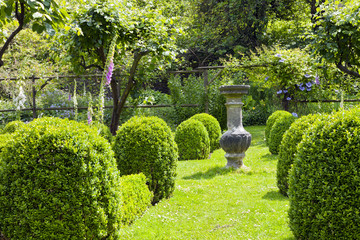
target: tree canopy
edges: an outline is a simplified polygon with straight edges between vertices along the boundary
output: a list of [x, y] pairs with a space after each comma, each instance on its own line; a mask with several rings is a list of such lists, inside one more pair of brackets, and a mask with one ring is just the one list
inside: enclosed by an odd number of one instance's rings
[[[26, 25], [30, 25], [33, 30], [39, 33], [46, 31], [51, 35], [55, 34], [55, 29], [62, 26], [64, 20], [68, 15], [65, 9], [59, 6], [56, 1], [48, 0], [41, 1], [39, 0], [5, 0], [7, 1], [0, 0], [0, 26], [2, 30], [1, 38], [4, 42], [0, 50], [0, 67], [4, 65], [4, 63], [2, 59], [5, 52], [14, 38]], [[14, 30], [10, 29], [7, 29], [9, 23], [13, 22], [15, 19], [17, 22], [17, 26]], [[11, 30], [11, 34], [6, 33]]]

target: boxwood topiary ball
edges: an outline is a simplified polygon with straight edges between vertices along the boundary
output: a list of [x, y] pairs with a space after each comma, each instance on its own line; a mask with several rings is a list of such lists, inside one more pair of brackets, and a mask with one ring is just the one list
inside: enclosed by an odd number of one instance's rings
[[11, 239], [118, 239], [118, 231], [121, 224], [121, 206], [120, 177], [110, 144], [92, 129], [86, 125], [65, 119], [51, 118], [42, 118], [33, 121], [15, 132], [10, 141], [6, 144], [1, 153], [0, 170], [0, 228], [5, 237]]
[[3, 134], [8, 133], [13, 133], [18, 129], [25, 125], [25, 123], [21, 121], [14, 121], [7, 123], [2, 131]]
[[270, 139], [270, 133], [273, 126], [277, 118], [278, 118], [285, 115], [292, 115], [289, 112], [281, 110], [278, 110], [271, 114], [267, 120], [265, 130], [265, 134], [266, 144], [269, 146], [271, 140]]
[[210, 151], [212, 152], [217, 149], [221, 147], [219, 143], [221, 135], [221, 128], [219, 123], [216, 118], [206, 113], [201, 113], [193, 116], [189, 119], [194, 119], [200, 121], [205, 127], [209, 135], [210, 143]]
[[290, 207], [289, 211], [290, 227], [296, 239], [360, 239], [360, 219], [359, 215], [360, 203], [360, 120], [359, 111], [353, 110], [351, 111], [342, 111], [320, 122], [305, 134], [298, 147], [298, 152], [295, 158], [294, 164], [289, 176], [290, 180], [289, 189]]
[[287, 196], [288, 186], [288, 179], [290, 170], [294, 160], [294, 157], [297, 151], [297, 147], [308, 128], [311, 128], [315, 121], [321, 121], [323, 115], [315, 114], [311, 114], [297, 119], [294, 123], [292, 123], [289, 129], [285, 133], [282, 139], [281, 144], [279, 148], [279, 156], [277, 166], [277, 174], [276, 172], [277, 180], [277, 185], [280, 191], [283, 195]]
[[269, 150], [272, 154], [278, 154], [280, 145], [284, 134], [289, 128], [291, 124], [295, 121], [296, 118], [291, 114], [289, 112], [289, 116], [288, 114], [284, 114], [284, 115], [276, 119], [276, 120], [274, 124], [271, 129], [270, 135]]
[[176, 169], [178, 157], [178, 150], [173, 135], [169, 126], [161, 119], [157, 117], [133, 117], [119, 127], [117, 132], [115, 141], [113, 147], [118, 166], [122, 175], [127, 175], [132, 174], [143, 173], [146, 177], [149, 190], [153, 192], [154, 196], [152, 202], [154, 204], [160, 201], [161, 199], [170, 197], [174, 191], [175, 183]]
[[180, 160], [204, 159], [208, 158], [210, 151], [210, 142], [208, 133], [204, 125], [200, 121], [193, 119], [189, 119], [182, 122], [177, 128], [175, 134], [175, 140], [178, 146], [179, 150], [179, 154]]

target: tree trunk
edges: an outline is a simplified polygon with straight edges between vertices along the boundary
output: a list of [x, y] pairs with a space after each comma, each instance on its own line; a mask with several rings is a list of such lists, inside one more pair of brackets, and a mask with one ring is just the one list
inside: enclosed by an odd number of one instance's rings
[[[120, 116], [125, 105], [126, 100], [130, 92], [135, 85], [136, 81], [135, 80], [135, 76], [136, 70], [140, 61], [142, 57], [146, 55], [149, 52], [135, 52], [134, 57], [134, 58], [130, 72], [130, 73], [126, 87], [120, 98], [119, 99], [119, 94], [117, 89], [117, 83], [113, 84], [111, 84], [111, 86], [113, 93], [113, 98], [114, 106], [113, 110], [111, 123], [110, 128], [111, 133], [116, 136], [116, 132], [118, 129], [119, 124]], [[118, 93], [115, 96], [114, 93]]]
[[25, 7], [24, 2], [20, 1], [20, 13], [19, 10], [19, 4], [17, 0], [16, 5], [16, 11], [15, 15], [18, 21], [19, 25], [12, 33], [7, 39], [5, 43], [1, 49], [0, 50], [0, 66], [1, 68], [4, 64], [2, 58], [5, 52], [9, 46], [11, 42], [18, 33], [23, 29], [25, 16]]

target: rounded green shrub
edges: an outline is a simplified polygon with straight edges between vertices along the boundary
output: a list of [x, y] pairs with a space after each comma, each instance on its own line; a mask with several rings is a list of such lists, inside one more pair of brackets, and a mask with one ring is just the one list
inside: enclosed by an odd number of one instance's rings
[[2, 131], [3, 134], [8, 133], [13, 133], [18, 129], [27, 124], [23, 123], [25, 122], [20, 121], [16, 120], [18, 121], [14, 121], [7, 123]]
[[177, 128], [175, 134], [175, 140], [178, 146], [179, 150], [179, 159], [181, 160], [204, 159], [208, 158], [210, 151], [210, 142], [208, 133], [204, 125], [200, 121], [193, 119], [189, 119], [182, 122]]
[[297, 147], [308, 128], [311, 128], [315, 121], [320, 121], [323, 115], [314, 114], [310, 114], [297, 119], [292, 123], [290, 127], [283, 136], [279, 150], [279, 156], [277, 166], [277, 175], [276, 173], [277, 181], [277, 185], [280, 191], [283, 195], [287, 196], [288, 186], [289, 185], [288, 180], [290, 170], [293, 163], [295, 155], [297, 151]]
[[9, 239], [119, 239], [118, 232], [121, 225], [121, 219], [122, 199], [120, 190], [120, 177], [110, 144], [93, 129], [83, 124], [65, 119], [51, 118], [39, 118], [17, 130], [0, 155], [0, 228], [3, 235]]
[[0, 153], [2, 150], [6, 145], [12, 138], [12, 134], [8, 133], [4, 133], [6, 134], [0, 134]]
[[273, 154], [278, 154], [280, 145], [284, 134], [290, 127], [290, 125], [294, 122], [296, 118], [291, 114], [284, 114], [284, 115], [276, 119], [276, 120], [270, 132], [270, 134], [269, 151]]
[[289, 189], [290, 207], [289, 211], [290, 227], [296, 239], [360, 239], [360, 220], [359, 216], [360, 200], [360, 117], [359, 111], [351, 110], [353, 111], [342, 111], [331, 117], [327, 117], [307, 131], [304, 136], [298, 147], [298, 152], [295, 158], [294, 164], [289, 177]]
[[277, 110], [279, 111], [276, 111], [270, 115], [266, 122], [265, 133], [266, 144], [269, 146], [271, 140], [270, 139], [270, 133], [273, 126], [277, 118], [278, 118], [285, 115], [291, 115], [291, 113], [281, 110]]
[[174, 191], [175, 185], [176, 168], [178, 157], [178, 150], [173, 135], [169, 126], [161, 119], [157, 117], [133, 117], [119, 127], [117, 132], [115, 141], [113, 147], [118, 165], [118, 167], [122, 175], [126, 175], [142, 173], [146, 176], [147, 182], [149, 189], [154, 195], [152, 203], [154, 204], [160, 201], [161, 199], [170, 197]]
[[103, 124], [99, 122], [93, 122], [93, 124], [91, 126], [96, 128], [99, 135], [103, 137], [111, 143], [112, 143], [113, 139], [113, 135], [112, 135], [109, 127], [104, 124]]
[[122, 223], [125, 225], [129, 225], [143, 214], [150, 205], [151, 205], [152, 195], [146, 184], [146, 178], [144, 174], [140, 173], [141, 174], [126, 175], [121, 177], [121, 188], [123, 196], [123, 210]]
[[189, 119], [194, 119], [200, 121], [205, 127], [208, 133], [210, 141], [210, 151], [212, 152], [217, 149], [221, 147], [219, 143], [221, 135], [221, 128], [219, 123], [216, 118], [206, 113], [201, 113], [193, 116]]

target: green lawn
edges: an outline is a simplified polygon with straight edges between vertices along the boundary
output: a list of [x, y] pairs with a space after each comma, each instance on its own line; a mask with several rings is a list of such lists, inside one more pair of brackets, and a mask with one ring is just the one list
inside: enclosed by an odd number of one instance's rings
[[251, 146], [246, 153], [244, 161], [249, 170], [228, 170], [223, 168], [226, 164], [223, 150], [217, 150], [212, 154], [211, 159], [194, 161], [180, 161], [177, 170], [178, 174], [176, 182], [176, 189], [172, 198], [163, 201], [149, 209], [142, 218], [136, 220], [134, 224], [121, 230], [123, 239], [294, 239], [288, 225], [287, 211], [289, 207], [289, 201], [279, 193], [276, 184], [276, 169], [277, 157], [270, 154], [263, 140], [265, 126], [246, 127], [252, 135], [253, 139]]

